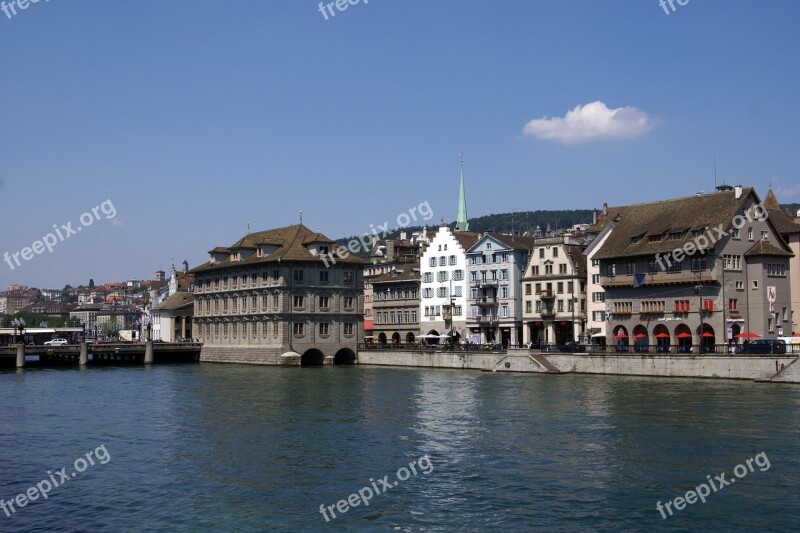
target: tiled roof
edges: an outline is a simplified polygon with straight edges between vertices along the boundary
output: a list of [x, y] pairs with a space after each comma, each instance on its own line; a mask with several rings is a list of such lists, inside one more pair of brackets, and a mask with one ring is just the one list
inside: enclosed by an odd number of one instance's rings
[[[277, 262], [279, 259], [283, 261], [322, 261], [319, 257], [312, 254], [305, 246], [309, 244], [329, 244], [332, 252], [337, 248], [336, 242], [317, 232], [313, 232], [303, 225], [299, 224], [281, 228], [248, 234], [229, 248], [215, 248], [212, 252], [218, 250], [222, 253], [227, 253], [233, 249], [253, 249], [266, 243], [277, 246], [276, 250], [264, 257], [258, 257], [256, 253], [240, 261], [231, 261], [230, 257], [214, 263], [207, 262], [197, 267], [190, 272], [194, 273], [228, 267]], [[335, 255], [333, 259], [338, 263], [367, 264], [368, 260], [352, 255], [342, 259]]]
[[753, 245], [744, 255], [748, 257], [757, 256], [769, 256], [792, 257], [794, 254], [779, 248], [767, 241], [762, 239]]
[[461, 231], [457, 230], [453, 230], [452, 232], [454, 236], [459, 243], [465, 251], [470, 249], [482, 236], [482, 234], [477, 232]]
[[768, 192], [763, 204], [768, 210], [769, 217], [778, 232], [782, 235], [786, 235], [800, 233], [800, 224], [796, 223], [793, 217], [783, 211], [780, 206], [771, 188]]
[[403, 281], [420, 280], [419, 262], [414, 263], [408, 263], [401, 265], [393, 272], [384, 273], [370, 278], [370, 282], [374, 283]]
[[171, 296], [154, 308], [154, 311], [167, 311], [174, 310], [193, 304], [194, 300], [194, 294], [190, 292], [177, 292]]
[[534, 237], [530, 237], [517, 235], [509, 235], [489, 232], [487, 235], [500, 242], [510, 249], [517, 250], [532, 250], [534, 247], [536, 239]]
[[[720, 225], [727, 230], [735, 216], [742, 213], [745, 203], [751, 198], [758, 202], [758, 198], [752, 188], [744, 188], [739, 199], [735, 197], [735, 190], [704, 194], [688, 197], [608, 209], [608, 214], [603, 218], [615, 220], [615, 228], [594, 257], [600, 259], [653, 255], [657, 253], [668, 253], [693, 240], [692, 230], [710, 231]], [[677, 238], [665, 238], [670, 233], [679, 233], [683, 236]], [[659, 240], [650, 240], [650, 235], [661, 236]]]

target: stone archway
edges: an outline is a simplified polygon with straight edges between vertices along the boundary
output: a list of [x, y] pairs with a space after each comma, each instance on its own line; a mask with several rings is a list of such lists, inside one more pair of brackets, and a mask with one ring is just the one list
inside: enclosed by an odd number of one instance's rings
[[385, 333], [383, 332], [381, 332], [378, 337], [378, 341], [381, 346], [385, 346], [387, 343], [387, 337]]
[[324, 365], [325, 356], [323, 352], [315, 348], [311, 348], [304, 353], [301, 358], [301, 366], [320, 366]]
[[355, 364], [356, 360], [356, 355], [351, 349], [347, 348], [342, 348], [334, 354], [333, 365], [351, 365]]

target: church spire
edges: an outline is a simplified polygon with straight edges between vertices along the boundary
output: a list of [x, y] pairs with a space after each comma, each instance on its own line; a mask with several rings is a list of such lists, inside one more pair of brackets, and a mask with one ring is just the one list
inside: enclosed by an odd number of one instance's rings
[[469, 227], [467, 211], [465, 190], [463, 172], [463, 153], [460, 153], [461, 174], [460, 177], [460, 188], [456, 228], [461, 231], [468, 231]]

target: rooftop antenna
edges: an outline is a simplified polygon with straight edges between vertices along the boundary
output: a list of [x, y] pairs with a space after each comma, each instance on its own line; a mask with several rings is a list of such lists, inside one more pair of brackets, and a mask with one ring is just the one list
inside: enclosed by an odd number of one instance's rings
[[715, 189], [716, 191], [717, 183], [717, 173], [716, 162], [716, 158], [714, 155], [714, 175], [715, 185]]
[[302, 219], [302, 215], [303, 213], [301, 209], [299, 212], [300, 221], [300, 225], [302, 225], [303, 221]]
[[251, 224], [249, 220], [247, 223], [247, 228], [246, 235], [249, 235], [250, 231], [250, 226]]

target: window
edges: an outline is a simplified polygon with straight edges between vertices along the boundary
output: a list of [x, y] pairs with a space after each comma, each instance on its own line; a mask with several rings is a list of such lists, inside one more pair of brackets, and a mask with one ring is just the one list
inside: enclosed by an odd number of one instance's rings
[[449, 277], [449, 272], [447, 271], [441, 271], [437, 272], [437, 281], [441, 282], [448, 281]]
[[293, 299], [293, 303], [295, 308], [303, 308], [304, 306], [304, 298], [305, 297], [296, 295]]
[[600, 264], [599, 259], [592, 259], [591, 263], [592, 265], [592, 267], [599, 268]]
[[678, 262], [672, 262], [668, 267], [667, 272], [670, 273], [680, 273], [682, 270], [682, 264]]
[[767, 264], [767, 275], [773, 277], [786, 277], [786, 266], [783, 264]]
[[460, 306], [453, 306], [452, 316], [462, 316], [462, 307]]
[[564, 285], [563, 282], [558, 282], [557, 285], [557, 292], [558, 294], [562, 294], [564, 292], [563, 289]]
[[352, 296], [348, 296], [343, 298], [343, 305], [344, 309], [351, 310], [354, 308], [354, 299]]
[[551, 275], [553, 272], [553, 266], [552, 264], [548, 264], [546, 265], [545, 266], [545, 275]]
[[464, 270], [458, 269], [460, 270], [457, 270], [453, 271], [453, 280], [455, 281], [459, 281], [464, 279]]
[[418, 321], [417, 314], [417, 310], [413, 309], [411, 311], [411, 322], [413, 323], [417, 323]]
[[320, 323], [319, 326], [319, 333], [321, 336], [325, 336], [329, 335], [329, 323]]
[[532, 275], [537, 276], [539, 275], [539, 266], [533, 266], [532, 269]]
[[649, 235], [648, 237], [648, 241], [651, 242], [656, 242], [661, 241], [661, 235], [659, 234], [657, 235]]
[[564, 301], [562, 299], [558, 299], [560, 300], [557, 300], [557, 310], [558, 312], [562, 312], [564, 311], [564, 307], [563, 305]]
[[733, 228], [732, 231], [732, 235], [733, 239], [737, 239], [738, 240], [741, 238], [740, 233], [740, 228]]
[[739, 255], [723, 254], [724, 269], [730, 271], [741, 271], [741, 256]]
[[554, 247], [552, 251], [552, 257], [554, 258], [558, 257], [558, 252], [559, 248], [558, 247]]
[[343, 273], [343, 279], [344, 283], [352, 283], [353, 279], [353, 273], [348, 271]]
[[614, 302], [614, 308], [613, 312], [616, 314], [632, 314], [632, 302]]
[[757, 290], [758, 288], [758, 282], [757, 280], [753, 280], [752, 283], [752, 288], [753, 290]]
[[689, 300], [675, 300], [675, 304], [674, 313], [688, 313], [690, 310], [690, 304]]
[[542, 303], [539, 299], [538, 301], [537, 299], [535, 308], [537, 313], [540, 313], [542, 309]]
[[605, 300], [605, 293], [601, 291], [602, 292], [593, 292], [592, 295], [592, 302], [597, 303], [604, 302]]
[[327, 296], [320, 296], [319, 299], [319, 308], [322, 309], [328, 309], [330, 306], [329, 301], [329, 297]]
[[455, 255], [451, 255], [450, 257], [449, 255], [449, 264], [452, 265], [456, 265], [457, 263], [457, 259]]
[[508, 288], [506, 287], [502, 287], [500, 290], [500, 298], [508, 298]]
[[753, 229], [752, 227], [748, 227], [748, 240], [753, 241], [754, 239], [753, 233]]
[[696, 257], [691, 259], [691, 268], [693, 272], [697, 272], [707, 269], [707, 263], [705, 257]]
[[597, 322], [601, 322], [605, 321], [605, 312], [603, 311], [595, 311], [592, 313], [593, 319], [593, 321]]
[[279, 300], [280, 302], [279, 296], [280, 295], [277, 294], [273, 295], [273, 308], [274, 310], [278, 309], [279, 305]]
[[626, 264], [626, 275], [630, 275], [628, 276], [634, 275], [636, 271], [635, 264], [634, 262], [629, 262], [627, 263]]
[[297, 336], [305, 335], [304, 334], [304, 324], [302, 323], [293, 323], [293, 334]]
[[568, 311], [570, 312], [574, 311], [574, 301], [573, 299], [569, 299], [568, 302]]
[[431, 272], [426, 272], [424, 275], [424, 280], [422, 280], [426, 283], [432, 283], [433, 281], [433, 273]]
[[322, 282], [328, 282], [329, 278], [329, 272], [326, 270], [324, 270], [319, 272], [319, 281]]
[[535, 292], [536, 294], [540, 294], [541, 292], [541, 283], [536, 283], [535, 286]]
[[559, 264], [559, 274], [566, 274], [567, 272], [567, 265], [565, 264]]
[[607, 265], [606, 269], [606, 273], [607, 277], [614, 277], [615, 275], [615, 264], [612, 263]]
[[738, 299], [728, 299], [728, 309], [731, 310], [737, 310], [738, 308]]
[[592, 283], [595, 284], [600, 284], [600, 278], [601, 278], [600, 274], [593, 274], [592, 277]]
[[744, 282], [742, 281], [737, 281], [736, 280], [735, 285], [736, 290], [744, 290]]
[[539, 256], [540, 258], [544, 258], [545, 256], [545, 252], [544, 248], [540, 248], [539, 251]]
[[453, 293], [454, 297], [460, 297], [463, 295], [462, 288], [461, 286], [456, 286], [454, 289]]
[[508, 317], [509, 315], [509, 307], [506, 305], [502, 305], [500, 311], [500, 316], [504, 317]]
[[353, 335], [354, 333], [354, 324], [352, 323], [346, 323], [342, 326], [344, 326], [344, 335]]
[[445, 266], [447, 261], [446, 256], [440, 256], [439, 259], [439, 266]]
[[783, 307], [782, 310], [783, 322], [788, 322], [788, 320], [787, 307]]
[[527, 313], [531, 313], [532, 311], [532, 303], [530, 300], [526, 300], [525, 303], [525, 312]]
[[435, 257], [431, 257], [429, 260], [429, 266], [431, 267], [435, 267], [436, 265], [436, 259]]
[[571, 294], [574, 293], [574, 282], [571, 281], [567, 283], [567, 292]]
[[768, 234], [769, 234], [768, 230], [762, 230], [761, 233], [761, 239], [764, 240], [768, 240]]
[[293, 281], [297, 283], [303, 283], [304, 279], [304, 271], [302, 270], [294, 270], [293, 273]]

